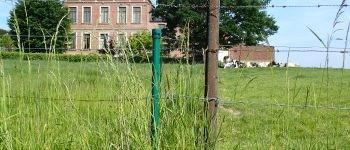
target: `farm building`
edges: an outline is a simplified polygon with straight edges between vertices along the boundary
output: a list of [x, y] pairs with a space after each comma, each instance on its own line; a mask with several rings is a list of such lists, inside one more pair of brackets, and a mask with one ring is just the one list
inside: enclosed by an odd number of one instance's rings
[[72, 39], [69, 44], [70, 49], [75, 50], [93, 50], [105, 48], [105, 41], [116, 43], [116, 46], [120, 46], [124, 45], [126, 41], [126, 37], [135, 34], [140, 31], [149, 31], [154, 28], [158, 27], [162, 28], [166, 25], [165, 23], [153, 18], [151, 12], [153, 6], [150, 0], [129, 0], [125, 1], [117, 0], [64, 0], [64, 5], [68, 7], [70, 12], [70, 18], [72, 22]]
[[273, 46], [268, 46], [260, 45], [256, 46], [252, 46], [236, 45], [238, 46], [231, 47], [227, 47], [219, 51], [218, 56], [219, 61], [225, 62], [224, 61], [224, 57], [227, 56], [231, 59], [234, 60], [245, 61], [264, 62], [270, 62], [274, 60], [275, 58], [275, 51]]

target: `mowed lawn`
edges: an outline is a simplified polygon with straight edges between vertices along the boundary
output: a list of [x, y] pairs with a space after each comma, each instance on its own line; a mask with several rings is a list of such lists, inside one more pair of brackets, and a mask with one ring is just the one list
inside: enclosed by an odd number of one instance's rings
[[[21, 149], [25, 148], [38, 149], [150, 149], [150, 115], [151, 102], [149, 98], [151, 94], [151, 65], [102, 62], [82, 62], [78, 63], [59, 61], [37, 61], [1, 60], [1, 104], [0, 145], [2, 149]], [[219, 69], [218, 86], [218, 94], [220, 101], [218, 116], [220, 127], [217, 149], [350, 149], [350, 110], [344, 110], [304, 107], [292, 107], [299, 106], [350, 107], [350, 70], [334, 69], [325, 69], [303, 68], [255, 68], [253, 69]], [[162, 77], [159, 146], [163, 149], [193, 149], [201, 147], [203, 119], [203, 102], [196, 97], [202, 97], [204, 88], [204, 65], [162, 64]], [[270, 104], [282, 104], [291, 106], [279, 106]], [[246, 101], [248, 104], [237, 103]]]

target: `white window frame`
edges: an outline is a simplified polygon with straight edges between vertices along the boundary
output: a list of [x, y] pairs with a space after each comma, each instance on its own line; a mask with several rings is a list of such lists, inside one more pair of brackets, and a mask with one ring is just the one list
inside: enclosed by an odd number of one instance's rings
[[[142, 22], [142, 9], [143, 11], [142, 6], [132, 6], [132, 23], [137, 24], [141, 24]], [[134, 22], [134, 8], [136, 7], [140, 7], [140, 22], [138, 23]]]
[[138, 32], [132, 32], [131, 31], [130, 36], [134, 36], [137, 35]]
[[[110, 23], [110, 17], [111, 15], [110, 10], [110, 6], [100, 6], [100, 10], [99, 13], [100, 11], [99, 16], [99, 23]], [[108, 13], [107, 22], [102, 22], [102, 7], [104, 7], [108, 8]]]
[[[78, 49], [77, 47], [78, 43], [77, 45], [78, 41], [77, 42], [78, 38], [77, 40], [78, 35], [77, 32], [72, 32], [72, 34], [75, 34], [75, 48], [74, 49]], [[68, 49], [72, 49], [71, 47]]]
[[127, 24], [128, 22], [128, 6], [121, 5], [117, 7], [117, 23], [120, 23], [121, 24], [119, 20], [119, 8], [121, 7], [125, 7], [126, 9], [126, 13], [125, 17], [126, 19], [125, 23], [122, 24]]
[[109, 41], [108, 42], [109, 38], [109, 33], [105, 32], [101, 32], [100, 31], [98, 40], [99, 44], [99, 49], [102, 49], [102, 46], [100, 41], [101, 39], [101, 34], [107, 34], [107, 45]]
[[[77, 24], [78, 22], [78, 6], [69, 6], [69, 8], [77, 8], [76, 9], [76, 22], [72, 24]], [[69, 10], [70, 10], [71, 9], [69, 9]]]
[[[91, 47], [92, 43], [91, 45], [92, 41], [91, 38], [92, 34], [89, 32], [83, 32], [81, 38], [82, 36], [82, 44], [81, 42], [82, 46], [81, 49], [84, 50], [91, 50], [92, 48]], [[89, 49], [85, 49], [84, 46], [85, 45], [84, 41], [85, 37], [84, 39], [84, 34], [89, 34], [90, 36], [90, 38]]]
[[[126, 45], [128, 40], [127, 32], [117, 32], [116, 41], [117, 42], [119, 43], [119, 35], [123, 34], [125, 39]], [[118, 44], [117, 47], [119, 46]]]
[[93, 12], [91, 11], [93, 11], [92, 6], [82, 6], [82, 23], [88, 24], [89, 23], [84, 22], [84, 7], [89, 7], [90, 9], [90, 23], [89, 24], [92, 24], [93, 16], [92, 18], [93, 14], [92, 16]]

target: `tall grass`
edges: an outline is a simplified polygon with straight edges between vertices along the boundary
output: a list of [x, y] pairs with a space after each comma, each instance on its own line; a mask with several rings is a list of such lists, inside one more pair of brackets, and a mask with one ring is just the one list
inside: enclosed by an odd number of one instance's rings
[[[326, 54], [325, 64], [324, 66], [326, 74], [326, 83], [325, 88], [328, 89], [329, 85], [329, 51], [331, 47], [331, 45], [334, 39], [335, 34], [338, 32], [343, 30], [344, 29], [339, 29], [338, 26], [342, 21], [341, 20], [340, 21], [341, 17], [345, 11], [346, 5], [347, 0], [342, 0], [334, 19], [332, 23], [332, 27], [331, 31], [326, 39], [327, 40], [323, 40], [315, 31], [308, 27], [308, 28], [311, 32], [319, 41], [326, 50], [327, 51]], [[345, 61], [345, 54], [344, 52], [343, 59], [343, 65]], [[347, 46], [347, 40], [346, 40], [345, 43], [345, 50]], [[348, 35], [349, 32], [347, 32], [346, 35], [346, 39], [347, 39]], [[324, 72], [322, 75], [322, 80], [324, 77]], [[327, 95], [329, 94], [328, 90], [325, 91], [327, 91]], [[323, 84], [323, 79], [322, 82], [321, 84]], [[343, 67], [344, 69], [344, 64]]]
[[[19, 149], [25, 148], [34, 149], [59, 149], [66, 148], [77, 149], [81, 148], [86, 149], [114, 148], [121, 149], [151, 149], [150, 134], [150, 119], [151, 101], [150, 97], [151, 81], [151, 70], [141, 68], [149, 68], [150, 63], [137, 66], [128, 65], [124, 63], [107, 62], [85, 63], [73, 63], [54, 61], [23, 61], [21, 65], [18, 60], [3, 60], [2, 65], [2, 99], [1, 120], [2, 130], [0, 147]], [[167, 67], [161, 75], [168, 80], [162, 82], [161, 101], [160, 105], [159, 147], [168, 149], [179, 148], [191, 148], [201, 147], [202, 108], [203, 102], [186, 98], [182, 95], [193, 95], [200, 96], [203, 89], [200, 74], [195, 74], [192, 70], [202, 70], [197, 66], [191, 66], [173, 65], [176, 69]]]
[[[109, 61], [83, 62], [68, 62], [56, 60], [54, 56], [46, 61], [15, 59], [0, 61], [1, 92], [0, 149], [152, 149], [151, 138], [151, 63], [136, 64], [126, 58], [133, 55], [130, 46], [122, 49], [124, 59], [117, 61], [110, 57]], [[217, 149], [349, 149], [350, 131], [348, 112], [336, 110], [306, 109], [296, 109], [288, 107], [282, 107], [247, 105], [238, 104], [219, 108], [218, 118], [220, 126]], [[219, 94], [222, 101], [254, 101], [262, 103], [284, 103], [300, 105], [328, 106], [345, 107], [349, 106], [349, 81], [342, 78], [350, 77], [349, 70], [343, 69], [340, 77], [340, 70], [332, 69], [327, 70], [327, 88], [323, 88], [323, 82], [322, 69], [306, 68], [307, 69], [282, 68], [270, 69], [257, 68], [253, 69], [219, 70]], [[204, 85], [204, 65], [191, 65], [185, 64], [162, 64], [160, 100], [160, 121], [158, 131], [158, 149], [204, 149], [203, 128], [206, 124], [203, 102], [199, 97], [203, 97]], [[190, 28], [185, 31], [187, 37], [182, 38], [183, 47], [189, 49], [189, 38]], [[50, 50], [54, 50], [54, 44], [50, 41]], [[21, 49], [21, 41], [17, 41], [17, 45]], [[346, 91], [340, 95], [336, 94], [341, 90]], [[18, 29], [18, 40], [20, 33]], [[188, 59], [188, 49], [186, 55]]]
[[[45, 48], [49, 48], [50, 59], [43, 61], [22, 60], [23, 58], [8, 60], [1, 60], [1, 104], [0, 145], [1, 149], [127, 149], [151, 149], [150, 133], [151, 109], [151, 64], [134, 65], [133, 61], [129, 62], [129, 57], [134, 55], [129, 46], [122, 48], [123, 58], [119, 61], [115, 61], [112, 57], [107, 61], [70, 63], [55, 60], [55, 45], [61, 22], [67, 15], [66, 13], [57, 25], [56, 31], [49, 41], [49, 45], [46, 45], [46, 38], [44, 38]], [[159, 141], [157, 147], [167, 149], [192, 149], [203, 148], [202, 130], [203, 118], [203, 102], [193, 98], [187, 98], [183, 95], [202, 96], [203, 87], [202, 66], [178, 65], [162, 68], [162, 78], [167, 80], [162, 82], [160, 108]], [[14, 23], [18, 39], [17, 44], [21, 52], [23, 48], [19, 37], [20, 33], [16, 18]]]

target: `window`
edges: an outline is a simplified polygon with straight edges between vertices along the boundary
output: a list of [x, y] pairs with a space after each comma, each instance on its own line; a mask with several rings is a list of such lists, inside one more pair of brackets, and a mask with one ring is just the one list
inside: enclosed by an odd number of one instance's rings
[[141, 7], [133, 7], [133, 23], [141, 23]]
[[83, 37], [83, 49], [86, 49], [84, 50], [89, 49], [90, 49], [90, 34], [84, 34]]
[[117, 40], [117, 46], [120, 47], [125, 47], [126, 43], [126, 37], [124, 33], [119, 33], [117, 37], [118, 42]]
[[101, 11], [100, 18], [101, 16], [100, 21], [100, 23], [108, 23], [109, 13], [109, 8], [107, 7], [101, 7]]
[[105, 49], [108, 48], [108, 34], [104, 33], [102, 34], [100, 34], [99, 48], [101, 49]]
[[167, 26], [164, 24], [159, 24], [159, 28], [162, 29], [163, 29]]
[[75, 24], [77, 21], [77, 8], [75, 7], [69, 7], [70, 16], [71, 22], [71, 23]]
[[70, 36], [69, 47], [69, 49], [76, 49], [76, 33], [72, 33]]
[[83, 7], [83, 23], [91, 23], [91, 7]]
[[119, 13], [118, 11], [119, 17], [118, 15], [119, 18], [118, 23], [122, 23], [125, 24], [126, 22], [126, 7], [119, 7]]

